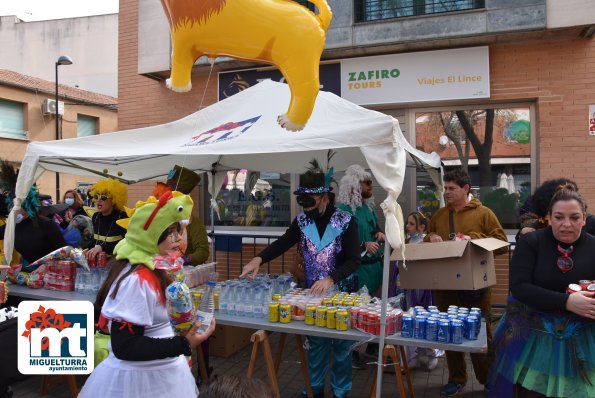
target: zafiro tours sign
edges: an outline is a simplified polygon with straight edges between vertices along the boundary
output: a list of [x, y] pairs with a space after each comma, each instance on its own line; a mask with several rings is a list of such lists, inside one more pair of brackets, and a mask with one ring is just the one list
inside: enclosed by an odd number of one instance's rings
[[94, 316], [93, 305], [88, 301], [24, 301], [19, 304], [18, 331], [18, 369], [23, 374], [88, 374], [92, 372], [94, 367]]
[[490, 98], [489, 75], [489, 55], [487, 46], [478, 47], [398, 54], [346, 59], [341, 60], [341, 97], [360, 105], [388, 104], [478, 98]]

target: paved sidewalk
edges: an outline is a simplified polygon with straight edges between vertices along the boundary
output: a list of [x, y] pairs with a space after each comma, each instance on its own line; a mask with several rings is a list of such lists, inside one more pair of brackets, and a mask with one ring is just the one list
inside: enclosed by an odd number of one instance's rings
[[[294, 339], [288, 337], [278, 375], [278, 379], [282, 398], [301, 398], [303, 380]], [[412, 369], [411, 373], [414, 390], [416, 398], [440, 398], [440, 387], [447, 382], [448, 373], [445, 358], [440, 358], [438, 365], [433, 371], [429, 371], [418, 369]], [[228, 358], [211, 357], [211, 364], [214, 368], [214, 374], [232, 374], [240, 376], [245, 376], [251, 353], [251, 344]], [[353, 370], [353, 388], [350, 397], [355, 398], [361, 398], [368, 397], [371, 385], [375, 383], [374, 374], [374, 367], [370, 364], [366, 370]], [[32, 376], [13, 385], [14, 398], [29, 398], [40, 397], [40, 376]], [[483, 398], [487, 396], [483, 390], [483, 386], [479, 385], [474, 377], [471, 364], [468, 358], [468, 370], [471, 374], [466, 388], [457, 396], [464, 398]], [[381, 397], [399, 397], [394, 374], [384, 372]], [[66, 383], [54, 386], [45, 397], [60, 398], [69, 398]], [[258, 365], [253, 376], [267, 381], [266, 369], [262, 355], [262, 350], [259, 350]], [[273, 333], [270, 339], [272, 349], [274, 354], [279, 337], [279, 333]], [[84, 385], [84, 377], [78, 377], [79, 386]], [[326, 397], [332, 397], [331, 391], [327, 388]]]

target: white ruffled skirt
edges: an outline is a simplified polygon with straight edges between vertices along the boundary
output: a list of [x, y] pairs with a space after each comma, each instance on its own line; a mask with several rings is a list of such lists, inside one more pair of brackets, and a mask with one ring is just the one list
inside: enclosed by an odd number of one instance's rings
[[198, 389], [187, 362], [183, 356], [153, 361], [120, 361], [111, 352], [109, 357], [98, 365], [87, 380], [78, 397], [83, 398], [107, 397], [114, 398], [176, 397], [192, 398], [198, 396]]

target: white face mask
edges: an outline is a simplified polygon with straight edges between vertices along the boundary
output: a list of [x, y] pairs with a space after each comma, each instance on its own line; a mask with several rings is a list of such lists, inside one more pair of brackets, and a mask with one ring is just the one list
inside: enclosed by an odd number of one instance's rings
[[19, 213], [20, 214], [16, 214], [15, 219], [15, 221], [17, 224], [21, 222], [26, 217], [23, 214]]
[[71, 206], [74, 204], [74, 198], [66, 198], [64, 202], [68, 205]]

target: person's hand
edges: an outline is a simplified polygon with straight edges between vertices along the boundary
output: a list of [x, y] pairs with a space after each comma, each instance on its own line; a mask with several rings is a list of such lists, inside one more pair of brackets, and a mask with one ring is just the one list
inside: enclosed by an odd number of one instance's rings
[[375, 255], [378, 250], [379, 246], [380, 245], [376, 242], [366, 242], [365, 244], [366, 248], [366, 252], [370, 253], [374, 255]]
[[528, 233], [536, 231], [535, 230], [535, 228], [529, 227], [525, 227], [521, 229], [520, 234], [523, 235]]
[[430, 233], [430, 242], [435, 243], [443, 242], [443, 239], [439, 235], [434, 233]]
[[385, 240], [385, 234], [381, 232], [377, 232], [375, 236], [376, 240], [379, 242], [384, 242]]
[[329, 276], [329, 277], [324, 278], [315, 282], [310, 289], [310, 294], [315, 296], [319, 296], [324, 295], [324, 294], [334, 283], [333, 279]]
[[216, 325], [215, 318], [212, 318], [209, 328], [202, 334], [197, 332], [202, 322], [197, 320], [192, 327], [185, 336], [189, 343], [190, 347], [194, 348], [203, 342], [207, 340], [210, 335], [214, 332]]
[[87, 258], [90, 259], [94, 258], [100, 253], [103, 251], [101, 246], [100, 245], [96, 245], [96, 246], [89, 250], [88, 250], [87, 254]]
[[252, 260], [243, 267], [241, 275], [239, 277], [241, 278], [245, 276], [251, 279], [252, 279], [258, 274], [259, 268], [262, 262], [262, 258], [260, 257], [254, 257]]
[[566, 303], [566, 309], [582, 317], [593, 319], [595, 320], [595, 293], [591, 292], [584, 291], [581, 291], [570, 294]]

